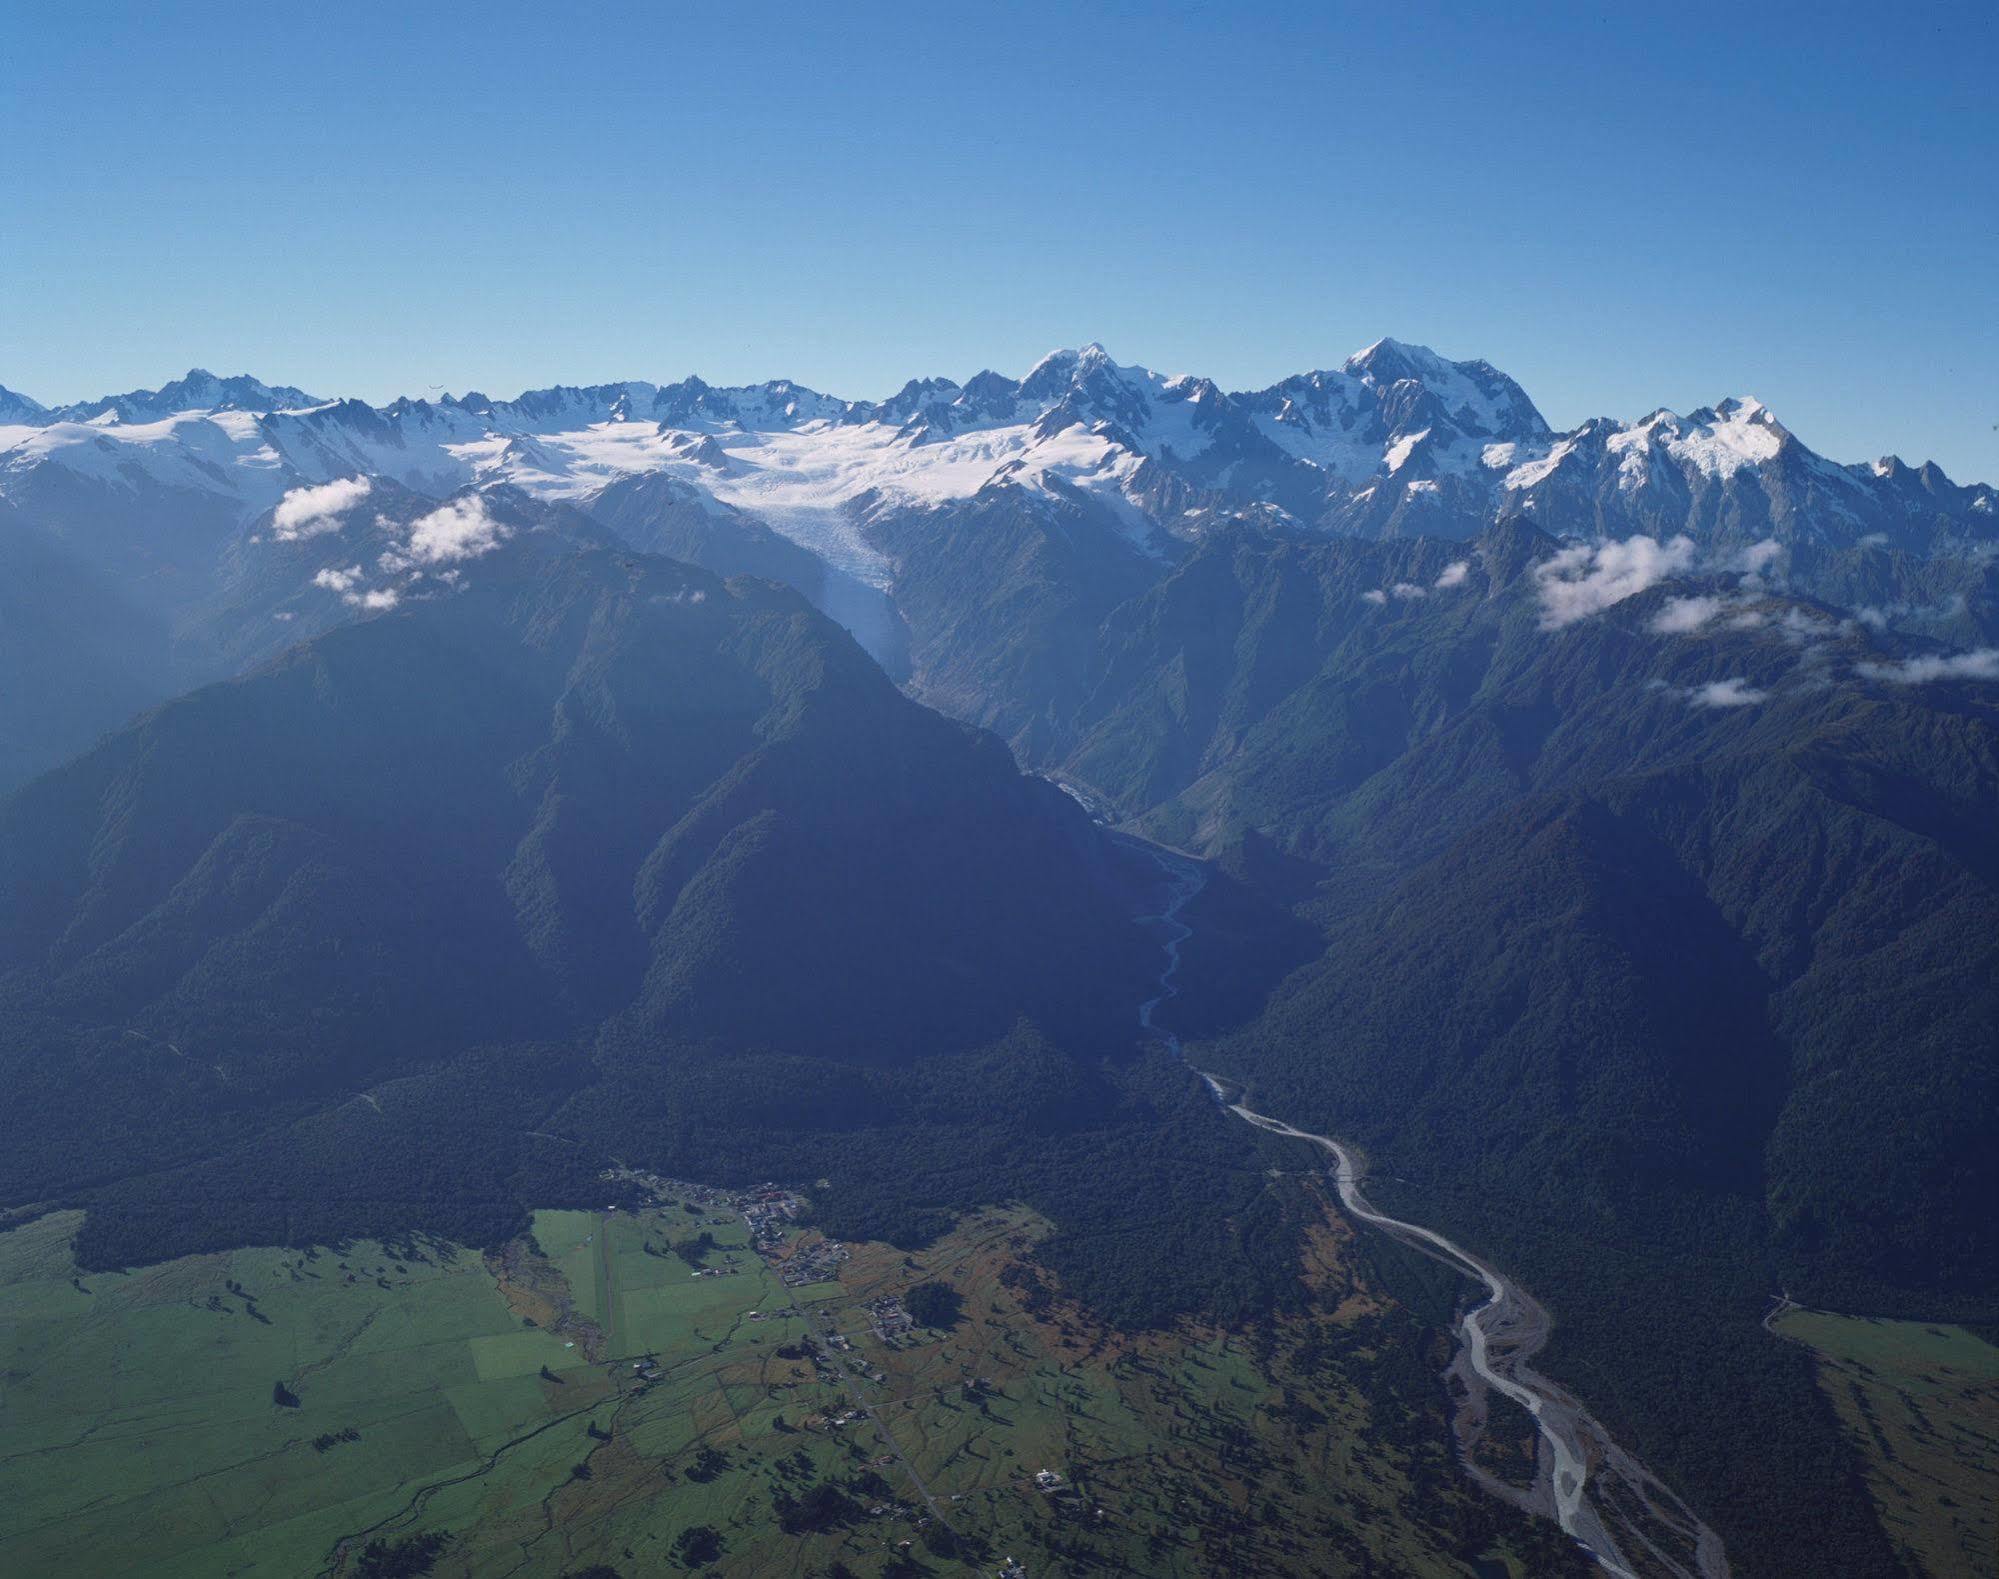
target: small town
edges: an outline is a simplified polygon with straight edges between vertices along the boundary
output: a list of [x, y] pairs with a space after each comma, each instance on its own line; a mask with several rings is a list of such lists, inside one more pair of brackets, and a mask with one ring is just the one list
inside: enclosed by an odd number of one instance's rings
[[[738, 1215], [748, 1227], [754, 1251], [773, 1266], [785, 1287], [798, 1288], [837, 1280], [839, 1266], [851, 1258], [850, 1249], [838, 1241], [818, 1237], [785, 1252], [806, 1203], [801, 1194], [769, 1182], [748, 1189], [732, 1190], [622, 1166], [605, 1169], [601, 1176], [606, 1181], [633, 1186], [644, 1192], [652, 1203], [679, 1202], [708, 1214], [701, 1219], [707, 1226], [720, 1226]], [[694, 1277], [737, 1276], [740, 1269], [732, 1264], [695, 1270]]]
[[899, 1296], [889, 1295], [869, 1301], [864, 1307], [876, 1339], [884, 1342], [909, 1333], [914, 1329], [914, 1319], [904, 1306]]
[[[805, 1246], [779, 1263], [779, 1275], [785, 1286], [794, 1288], [837, 1280], [839, 1266], [850, 1258], [850, 1252], [846, 1246], [836, 1241], [822, 1239]], [[778, 1252], [774, 1248], [764, 1254], [775, 1260]]]

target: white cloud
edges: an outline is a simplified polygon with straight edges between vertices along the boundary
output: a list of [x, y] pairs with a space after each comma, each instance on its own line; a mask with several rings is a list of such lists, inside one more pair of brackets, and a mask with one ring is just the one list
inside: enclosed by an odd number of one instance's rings
[[1557, 629], [1598, 613], [1644, 591], [1661, 580], [1691, 568], [1695, 557], [1695, 544], [1682, 534], [1663, 543], [1645, 536], [1565, 548], [1536, 568], [1544, 629]]
[[273, 512], [272, 535], [278, 541], [294, 541], [337, 530], [339, 515], [367, 497], [372, 490], [372, 482], [364, 476], [293, 489], [284, 494]]
[[1856, 672], [1866, 678], [1893, 684], [1917, 684], [1950, 679], [1999, 680], [1999, 648], [1983, 648], [1954, 654], [1924, 656], [1887, 663], [1863, 663], [1856, 665]]
[[1725, 605], [1720, 597], [1702, 595], [1668, 599], [1651, 622], [1651, 629], [1658, 634], [1693, 634], [1717, 617]]
[[1777, 540], [1766, 538], [1741, 551], [1735, 558], [1731, 567], [1752, 575], [1759, 575], [1784, 554], [1784, 548]]
[[477, 557], [496, 548], [506, 535], [504, 527], [488, 514], [484, 497], [475, 494], [451, 501], [413, 522], [405, 551], [409, 561], [418, 564], [439, 564]]
[[1376, 605], [1383, 605], [1387, 600], [1387, 594], [1380, 589], [1372, 589], [1362, 594], [1363, 601]]
[[338, 594], [344, 603], [352, 607], [377, 611], [391, 609], [398, 605], [401, 595], [396, 589], [386, 587], [362, 590], [360, 585], [364, 572], [358, 564], [344, 569], [326, 568], [316, 573], [313, 579], [314, 585]]
[[1821, 618], [1794, 606], [1786, 609], [1780, 623], [1780, 631], [1784, 638], [1796, 644], [1807, 644], [1837, 635], [1840, 629], [1838, 622]]
[[1426, 591], [1423, 587], [1407, 582], [1398, 582], [1390, 589], [1392, 596], [1398, 599], [1407, 600], [1419, 599], [1427, 596]]
[[1739, 589], [1748, 594], [1763, 591], [1765, 584], [1765, 571], [1771, 571], [1770, 581], [1782, 586], [1783, 577], [1778, 563], [1786, 553], [1785, 548], [1774, 539], [1766, 538], [1741, 551], [1724, 568], [1740, 571]]
[[1454, 588], [1464, 583], [1468, 576], [1469, 566], [1468, 561], [1457, 561], [1447, 566], [1436, 579], [1435, 586], [1440, 589]]
[[1949, 620], [1965, 614], [1967, 604], [1965, 596], [1959, 592], [1942, 604], [1926, 605], [1901, 601], [1878, 605], [1860, 605], [1853, 610], [1853, 618], [1879, 632], [1900, 621], [1920, 623]]
[[1708, 683], [1693, 689], [1689, 700], [1696, 706], [1716, 708], [1728, 708], [1757, 704], [1767, 700], [1769, 692], [1750, 687], [1745, 679], [1733, 677]]

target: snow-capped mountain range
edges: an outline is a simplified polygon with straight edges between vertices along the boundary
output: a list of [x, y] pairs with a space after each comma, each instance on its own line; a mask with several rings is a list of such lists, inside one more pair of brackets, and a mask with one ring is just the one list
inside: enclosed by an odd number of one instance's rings
[[51, 409], [0, 388], [0, 495], [24, 504], [86, 492], [167, 490], [185, 508], [251, 522], [297, 488], [351, 477], [385, 478], [433, 498], [497, 483], [581, 507], [633, 475], [663, 474], [708, 508], [746, 513], [858, 579], [886, 587], [895, 568], [869, 523], [889, 511], [929, 509], [1008, 489], [1028, 504], [1084, 510], [1154, 557], [1244, 514], [1268, 526], [1311, 532], [1468, 537], [1510, 514], [1531, 513], [1548, 529], [1580, 535], [1687, 532], [1702, 540], [1754, 542], [1768, 536], [1845, 546], [1874, 537], [1910, 551], [1999, 533], [1993, 488], [1956, 485], [1933, 466], [1843, 465], [1812, 453], [1753, 399], [1552, 433], [1521, 386], [1483, 361], [1450, 361], [1423, 347], [1383, 339], [1333, 369], [1300, 374], [1261, 391], [1226, 393], [1208, 379], [1117, 364], [1099, 345], [1051, 353], [1019, 380], [985, 371], [967, 381], [913, 380], [884, 402], [845, 401], [786, 381], [723, 389], [698, 380], [559, 386], [496, 401], [478, 393], [374, 406], [197, 370], [165, 386]]
[[[1061, 763], [1087, 710], [1072, 692], [1126, 643], [1125, 625], [1149, 629], [1169, 582], [1213, 589], [1234, 551], [1347, 561], [1360, 549], [1450, 556], [1416, 580], [1346, 585], [1344, 570], [1310, 596], [1383, 630], [1435, 591], [1520, 578], [1474, 573], [1489, 542], [1528, 543], [1578, 585], [1557, 588], [1573, 601], [1671, 576], [1752, 575], [1839, 610], [1881, 636], [1886, 661], [1963, 648], [1980, 656], [1999, 638], [1999, 508], [1989, 485], [1958, 486], [1933, 466], [1841, 465], [1811, 452], [1755, 400], [1553, 432], [1519, 385], [1491, 366], [1384, 339], [1331, 368], [1246, 393], [1117, 363], [1098, 345], [1050, 353], [1024, 375], [914, 380], [883, 402], [848, 401], [784, 381], [724, 389], [698, 380], [558, 386], [499, 401], [478, 393], [376, 406], [198, 370], [166, 385], [52, 409], [0, 389], [0, 670], [0, 790], [50, 765], [153, 700], [256, 667], [319, 633], [600, 545], [659, 554], [719, 575], [783, 581], [845, 626], [893, 677], [942, 710], [1000, 731], [1028, 762]], [[1735, 590], [1689, 585], [1690, 607], [1720, 609]], [[1133, 665], [1177, 662], [1138, 642]]]

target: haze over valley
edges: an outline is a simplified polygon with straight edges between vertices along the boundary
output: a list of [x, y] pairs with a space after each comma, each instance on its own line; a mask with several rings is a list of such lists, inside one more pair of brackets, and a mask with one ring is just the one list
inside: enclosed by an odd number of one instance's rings
[[1957, 1579], [1999, 1571], [1999, 434], [1993, 425], [1994, 19], [1984, 9], [1414, 12], [1315, 7], [826, 9], [54, 7], [9, 10], [0, 344], [0, 1574], [177, 1579]]

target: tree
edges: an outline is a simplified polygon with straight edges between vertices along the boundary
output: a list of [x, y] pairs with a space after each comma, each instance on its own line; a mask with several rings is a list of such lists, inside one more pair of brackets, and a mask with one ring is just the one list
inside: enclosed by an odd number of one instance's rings
[[450, 1539], [447, 1533], [431, 1532], [392, 1542], [379, 1539], [372, 1541], [362, 1550], [355, 1568], [356, 1579], [415, 1579], [429, 1573]]
[[687, 1527], [681, 1531], [674, 1544], [675, 1555], [682, 1564], [690, 1568], [701, 1567], [719, 1557], [722, 1551], [722, 1540], [718, 1531], [707, 1525]]
[[905, 1297], [904, 1303], [914, 1320], [928, 1328], [946, 1329], [956, 1325], [962, 1317], [964, 1299], [950, 1283], [939, 1280], [931, 1280], [914, 1286]]

